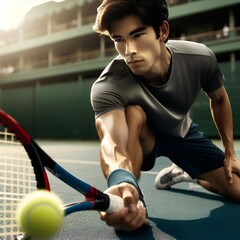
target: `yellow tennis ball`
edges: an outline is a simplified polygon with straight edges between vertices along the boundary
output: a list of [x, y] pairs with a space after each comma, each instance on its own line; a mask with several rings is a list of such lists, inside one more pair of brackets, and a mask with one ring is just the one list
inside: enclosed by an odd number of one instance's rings
[[59, 197], [54, 194], [48, 191], [44, 190], [38, 190], [27, 195], [23, 200], [18, 207], [17, 212], [17, 222], [20, 227], [22, 231], [26, 232], [30, 236], [38, 238], [43, 239], [50, 237], [57, 233], [61, 226], [62, 225], [64, 213], [62, 207], [62, 203]]

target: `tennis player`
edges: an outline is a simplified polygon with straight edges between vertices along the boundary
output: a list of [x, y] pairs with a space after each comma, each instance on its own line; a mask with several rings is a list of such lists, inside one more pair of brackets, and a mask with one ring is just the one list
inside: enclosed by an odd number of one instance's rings
[[[143, 202], [143, 197], [138, 182], [140, 172], [150, 170], [154, 165], [156, 157], [165, 156], [170, 158], [174, 164], [168, 168], [161, 171], [156, 178], [155, 185], [158, 189], [168, 188], [172, 185], [181, 181], [196, 181], [202, 186], [210, 191], [240, 202], [240, 163], [237, 158], [234, 149], [232, 115], [229, 99], [224, 86], [224, 77], [220, 71], [216, 58], [213, 52], [203, 44], [184, 41], [168, 41], [169, 31], [167, 0], [104, 0], [98, 9], [94, 30], [111, 38], [119, 55], [113, 59], [93, 85], [91, 92], [91, 102], [95, 113], [97, 130], [101, 142], [100, 147], [100, 156], [102, 171], [107, 179], [108, 187], [107, 191], [120, 196], [124, 199], [125, 208], [113, 214], [107, 214], [101, 213], [101, 219], [114, 228], [132, 232], [144, 224], [147, 213], [144, 204], [139, 204], [139, 199]], [[212, 117], [221, 138], [224, 148], [224, 152], [217, 147], [199, 131], [197, 126], [189, 116], [189, 112], [200, 91], [204, 90], [209, 99]]]

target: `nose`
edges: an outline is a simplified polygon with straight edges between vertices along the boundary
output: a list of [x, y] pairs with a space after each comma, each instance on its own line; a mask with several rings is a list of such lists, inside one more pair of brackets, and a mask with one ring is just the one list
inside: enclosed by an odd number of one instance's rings
[[135, 53], [137, 52], [135, 44], [131, 41], [126, 41], [125, 51], [125, 55], [129, 56], [133, 54], [137, 54]]

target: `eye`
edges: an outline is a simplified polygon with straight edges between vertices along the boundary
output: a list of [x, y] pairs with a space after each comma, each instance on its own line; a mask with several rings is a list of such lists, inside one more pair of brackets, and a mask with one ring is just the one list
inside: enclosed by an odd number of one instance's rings
[[142, 32], [140, 32], [135, 34], [134, 35], [133, 37], [135, 38], [138, 38], [144, 35], [146, 33]]
[[112, 40], [116, 43], [123, 41], [123, 38], [113, 38]]

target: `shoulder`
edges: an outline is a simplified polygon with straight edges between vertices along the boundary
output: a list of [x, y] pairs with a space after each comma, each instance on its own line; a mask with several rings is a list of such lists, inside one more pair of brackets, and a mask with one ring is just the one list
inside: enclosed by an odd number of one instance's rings
[[218, 63], [215, 55], [212, 50], [205, 45], [201, 43], [199, 43], [188, 41], [175, 40], [171, 40], [167, 42], [166, 46], [169, 50], [171, 53], [173, 58], [177, 64], [185, 65], [190, 66], [196, 71], [196, 69], [204, 71], [211, 71], [209, 72], [216, 70], [218, 67]]
[[212, 54], [212, 52], [206, 45], [199, 43], [189, 41], [175, 40], [169, 40], [166, 45], [166, 47], [170, 49], [170, 51], [176, 54], [189, 55], [201, 56], [205, 56], [210, 57]]
[[185, 70], [185, 76], [188, 76], [188, 80], [195, 79], [199, 79], [202, 87], [205, 92], [211, 92], [213, 91], [222, 85], [224, 81], [224, 77], [221, 72], [215, 55], [212, 50], [203, 44], [187, 41], [179, 41], [169, 41], [166, 46], [168, 47], [172, 54], [176, 65], [175, 72], [181, 72], [181, 75]]
[[109, 63], [109, 64], [104, 70], [97, 80], [93, 84], [91, 88], [90, 98], [93, 109], [94, 109], [96, 118], [102, 114], [109, 111], [118, 109], [122, 110], [130, 103], [131, 97], [129, 88], [133, 88], [136, 84], [136, 82], [132, 74], [122, 58], [118, 57]]
[[114, 58], [103, 71], [96, 81], [93, 83], [91, 91], [94, 92], [104, 91], [115, 92], [115, 91], [120, 92], [127, 92], [127, 90], [126, 86], [130, 87], [131, 86], [136, 84], [136, 82], [135, 78], [123, 59], [119, 56], [115, 58]]
[[128, 75], [130, 74], [130, 70], [127, 66], [125, 62], [121, 56], [117, 56], [117, 57], [113, 59], [103, 71], [100, 76], [99, 79], [107, 78], [111, 78], [115, 80], [120, 80], [124, 78]]

